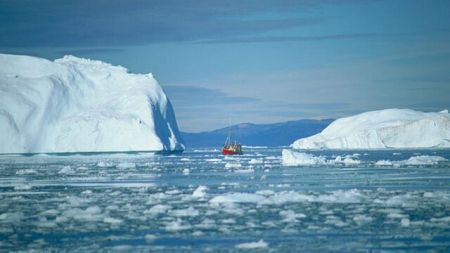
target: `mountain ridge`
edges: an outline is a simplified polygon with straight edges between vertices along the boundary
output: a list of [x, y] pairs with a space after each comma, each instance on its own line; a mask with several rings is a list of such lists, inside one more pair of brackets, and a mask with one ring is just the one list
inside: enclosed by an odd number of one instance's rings
[[266, 124], [257, 124], [248, 122], [236, 124], [229, 127], [225, 127], [209, 131], [205, 131], [196, 133], [182, 132], [181, 133], [187, 147], [217, 147], [223, 145], [229, 131], [231, 130], [232, 138], [235, 139], [244, 145], [253, 146], [287, 146], [297, 139], [307, 137], [318, 133], [327, 127], [335, 119], [322, 119], [318, 120], [312, 119], [299, 119], [301, 120], [296, 120]]

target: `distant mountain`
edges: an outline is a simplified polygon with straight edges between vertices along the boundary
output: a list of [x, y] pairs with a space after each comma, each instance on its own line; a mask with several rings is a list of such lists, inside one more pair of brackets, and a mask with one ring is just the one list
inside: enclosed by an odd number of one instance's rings
[[260, 124], [244, 123], [231, 126], [231, 128], [223, 128], [207, 132], [193, 133], [180, 132], [183, 138], [187, 147], [220, 147], [224, 142], [230, 129], [234, 139], [236, 139], [244, 145], [253, 146], [283, 146], [292, 144], [297, 139], [310, 136], [319, 133], [331, 123], [333, 119], [314, 120], [310, 119], [303, 119], [305, 120], [300, 120], [269, 124]]

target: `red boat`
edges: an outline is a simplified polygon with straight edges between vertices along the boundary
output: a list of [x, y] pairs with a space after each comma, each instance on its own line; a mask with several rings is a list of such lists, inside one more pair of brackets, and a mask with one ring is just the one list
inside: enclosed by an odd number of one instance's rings
[[222, 148], [222, 154], [225, 155], [241, 155], [243, 154], [241, 145], [239, 144], [231, 144], [229, 145], [224, 145]]
[[224, 145], [223, 146], [221, 151], [223, 155], [242, 155], [243, 153], [241, 144], [236, 142], [236, 140], [233, 144], [231, 141], [230, 132], [229, 134]]

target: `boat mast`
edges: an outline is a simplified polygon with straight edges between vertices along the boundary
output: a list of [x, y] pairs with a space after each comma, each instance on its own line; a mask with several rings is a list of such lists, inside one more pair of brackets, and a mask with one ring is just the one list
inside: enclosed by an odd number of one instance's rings
[[228, 115], [228, 123], [229, 121], [228, 127], [228, 131], [227, 138], [225, 144], [225, 146], [228, 146], [231, 142], [231, 124], [230, 115]]

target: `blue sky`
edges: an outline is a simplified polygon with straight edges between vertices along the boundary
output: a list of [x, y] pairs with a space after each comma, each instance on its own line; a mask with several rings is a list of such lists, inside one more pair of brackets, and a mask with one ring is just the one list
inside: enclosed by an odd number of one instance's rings
[[95, 1], [19, 0], [0, 0], [0, 53], [28, 54], [53, 59], [68, 54], [102, 60], [127, 67], [133, 73], [153, 73], [172, 100], [180, 128], [185, 131], [201, 131], [227, 126], [230, 117], [232, 123], [246, 122], [265, 123], [307, 118], [334, 118], [370, 110], [398, 107], [432, 111], [448, 109], [450, 104], [450, 1], [400, 0], [361, 0], [235, 1], [135, 1], [99, 0]]

